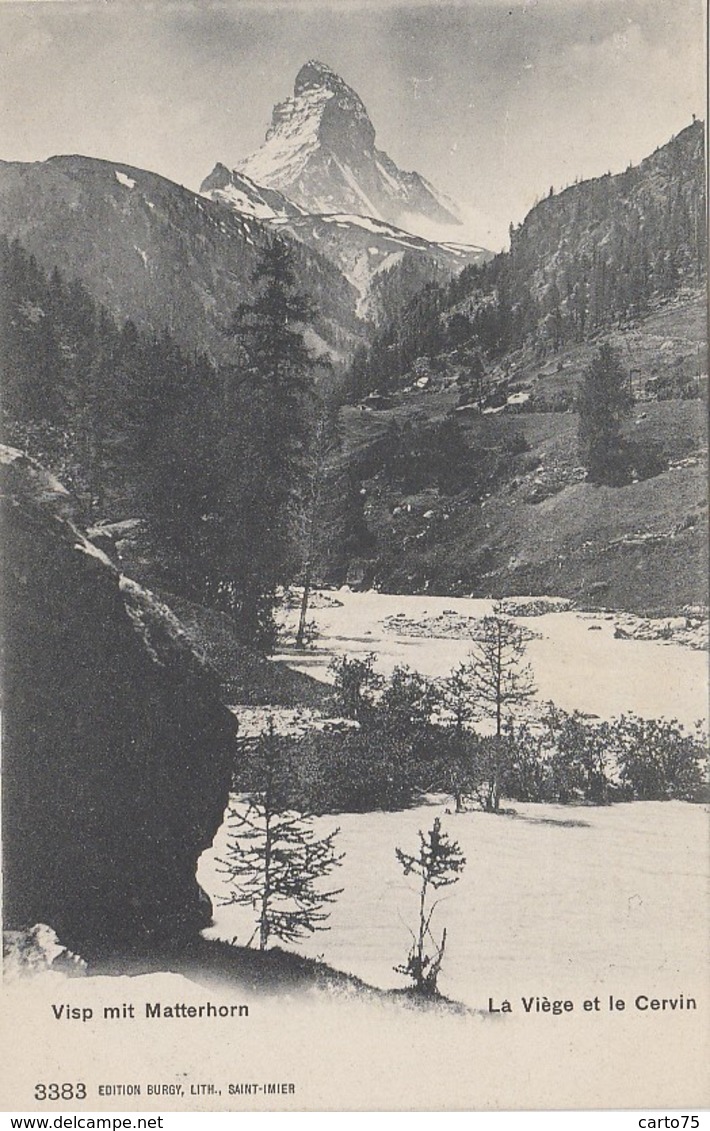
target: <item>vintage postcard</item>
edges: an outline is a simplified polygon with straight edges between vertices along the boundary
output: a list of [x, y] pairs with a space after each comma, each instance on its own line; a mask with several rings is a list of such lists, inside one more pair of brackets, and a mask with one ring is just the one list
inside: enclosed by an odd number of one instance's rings
[[0, 4], [3, 53], [0, 224], [2, 327], [2, 851], [3, 857], [2, 1110], [39, 1113], [706, 1108], [709, 1037], [707, 306], [705, 4], [697, 0], [9, 0]]

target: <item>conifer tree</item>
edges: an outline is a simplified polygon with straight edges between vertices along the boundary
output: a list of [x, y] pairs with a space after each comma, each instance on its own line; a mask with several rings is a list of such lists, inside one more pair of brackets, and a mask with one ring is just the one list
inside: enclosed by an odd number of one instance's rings
[[526, 632], [508, 618], [496, 614], [483, 618], [475, 633], [473, 645], [465, 668], [458, 673], [459, 693], [467, 671], [470, 679], [474, 709], [478, 717], [492, 719], [495, 727], [494, 735], [482, 742], [478, 753], [479, 763], [478, 772], [483, 781], [479, 791], [487, 811], [496, 812], [500, 805], [501, 785], [505, 769], [506, 749], [505, 728], [533, 694], [535, 687], [531, 669], [525, 662]]
[[578, 399], [579, 425], [578, 435], [580, 455], [592, 483], [618, 485], [624, 482], [627, 472], [622, 425], [630, 411], [632, 400], [629, 393], [627, 376], [621, 364], [618, 351], [608, 343], [604, 343], [598, 350], [585, 372]]
[[[417, 929], [412, 935], [413, 940], [406, 963], [395, 967], [396, 971], [412, 978], [416, 992], [429, 996], [435, 996], [438, 992], [437, 984], [446, 946], [446, 928], [442, 934], [440, 943], [436, 939], [431, 928], [432, 919], [438, 901], [431, 902], [430, 892], [457, 883], [466, 861], [457, 842], [449, 839], [448, 834], [442, 832], [440, 819], [436, 818], [431, 829], [427, 833], [419, 832], [420, 846], [418, 854], [405, 853], [400, 847], [395, 850], [397, 859], [402, 867], [405, 875], [413, 874], [419, 878], [419, 913]], [[432, 952], [427, 949], [431, 944]]]
[[254, 276], [255, 294], [250, 301], [242, 303], [236, 313], [232, 333], [238, 346], [237, 365], [225, 397], [225, 409], [235, 425], [224, 429], [220, 451], [225, 514], [225, 566], [230, 559], [231, 609], [245, 642], [267, 646], [272, 632], [271, 616], [277, 586], [288, 581], [299, 557], [289, 513], [303, 475], [303, 460], [307, 434], [308, 408], [316, 360], [304, 341], [304, 329], [314, 318], [310, 301], [297, 291], [292, 251], [277, 238], [264, 254]]
[[495, 720], [495, 737], [501, 738], [505, 721], [530, 698], [535, 690], [531, 668], [524, 663], [526, 635], [511, 619], [497, 615], [484, 617], [476, 631], [468, 663], [478, 712]]
[[226, 902], [251, 907], [255, 915], [255, 928], [248, 945], [257, 937], [259, 949], [264, 950], [273, 938], [292, 943], [315, 932], [330, 929], [325, 925], [330, 913], [329, 908], [343, 889], [325, 889], [324, 882], [345, 854], [338, 854], [334, 845], [339, 828], [321, 838], [316, 835], [311, 817], [287, 808], [281, 745], [271, 720], [266, 732], [258, 742], [251, 771], [259, 783], [249, 792], [246, 810], [232, 809], [228, 817], [229, 837], [226, 859], [220, 862], [233, 887]]

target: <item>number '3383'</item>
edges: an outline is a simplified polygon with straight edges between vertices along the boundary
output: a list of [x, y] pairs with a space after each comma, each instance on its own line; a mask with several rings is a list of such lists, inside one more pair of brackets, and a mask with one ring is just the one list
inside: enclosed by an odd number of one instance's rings
[[82, 1083], [36, 1083], [34, 1094], [35, 1100], [42, 1101], [75, 1100], [82, 1100], [86, 1098], [86, 1085]]

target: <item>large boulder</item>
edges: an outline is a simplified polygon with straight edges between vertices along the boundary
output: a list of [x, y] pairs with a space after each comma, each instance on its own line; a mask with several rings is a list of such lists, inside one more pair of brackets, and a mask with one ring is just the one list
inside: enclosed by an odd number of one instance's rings
[[211, 919], [211, 905], [194, 878], [198, 856], [210, 845], [227, 803], [235, 745], [236, 722], [220, 701], [217, 681], [189, 645], [178, 619], [152, 594], [122, 576], [109, 558], [83, 535], [74, 523], [71, 497], [54, 478], [21, 452], [0, 448], [3, 478], [2, 595], [4, 634], [3, 836], [4, 840], [4, 918], [6, 929], [22, 929], [39, 922], [51, 925], [64, 945], [86, 958], [181, 946]]

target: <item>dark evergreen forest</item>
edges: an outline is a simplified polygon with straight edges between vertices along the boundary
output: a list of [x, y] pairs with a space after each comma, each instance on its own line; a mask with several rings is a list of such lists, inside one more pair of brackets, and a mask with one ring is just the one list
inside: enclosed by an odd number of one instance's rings
[[[77, 280], [67, 280], [57, 268], [47, 277], [19, 243], [0, 239], [3, 353], [3, 440], [24, 449], [52, 470], [78, 499], [82, 526], [138, 519], [142, 529], [140, 555], [133, 568], [146, 582], [231, 614], [244, 641], [260, 647], [271, 644], [276, 589], [297, 576], [302, 567], [304, 523], [313, 527], [313, 515], [304, 516], [315, 438], [323, 445], [323, 420], [328, 423], [328, 450], [338, 451], [332, 413], [315, 389], [314, 377], [321, 367], [305, 345], [301, 328], [313, 318], [309, 301], [298, 291], [290, 251], [277, 240], [265, 254], [254, 278], [253, 299], [235, 311], [231, 334], [235, 364], [218, 365], [204, 354], [184, 352], [167, 331], [154, 338], [138, 331], [130, 320], [120, 326]], [[336, 478], [332, 489], [317, 496], [337, 499], [317, 525], [331, 541], [320, 550], [336, 571], [353, 547], [349, 529], [358, 530], [358, 485], [331, 466], [332, 459], [320, 471]]]

